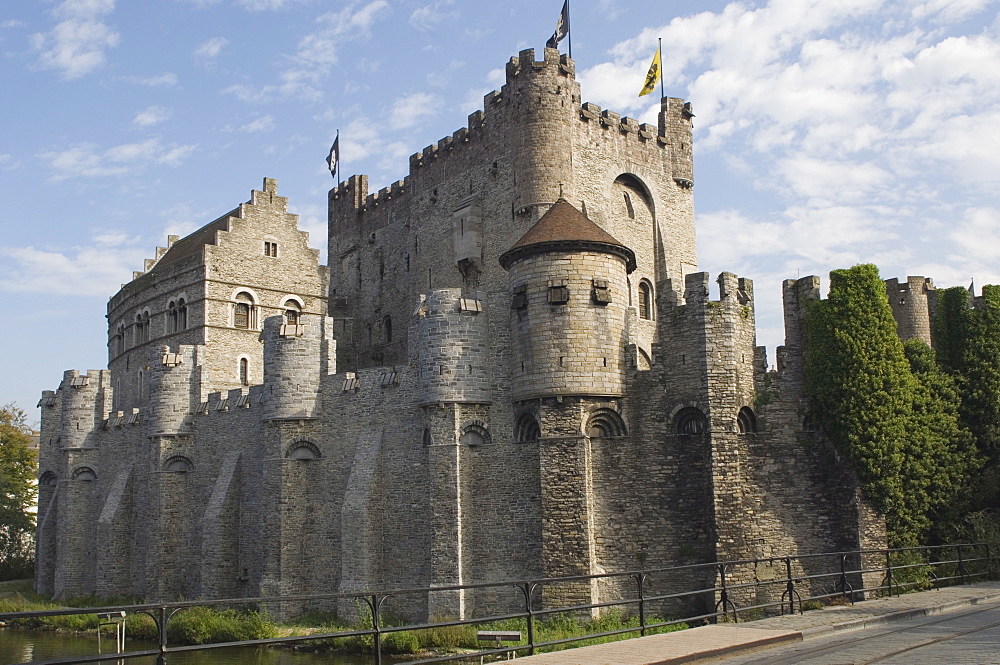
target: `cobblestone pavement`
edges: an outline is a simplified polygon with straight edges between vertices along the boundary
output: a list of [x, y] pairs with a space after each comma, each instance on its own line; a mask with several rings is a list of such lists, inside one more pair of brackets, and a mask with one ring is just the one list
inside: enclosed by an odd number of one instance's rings
[[[863, 602], [852, 606], [832, 607], [799, 615], [777, 617], [738, 624], [716, 624], [673, 633], [517, 659], [525, 665], [653, 665], [698, 661], [735, 664], [788, 663], [836, 664], [873, 662], [911, 665], [946, 662], [950, 665], [970, 663], [1000, 663], [1000, 629], [981, 627], [1000, 620], [1000, 582], [986, 582]], [[887, 644], [881, 655], [847, 654], [836, 649], [860, 642]], [[822, 645], [820, 640], [829, 640], [834, 649], [815, 656], [816, 660], [805, 660], [805, 650]], [[900, 622], [906, 621], [923, 624], [927, 634], [915, 633], [906, 638]], [[884, 640], [867, 639], [869, 631], [878, 631], [885, 634]], [[944, 642], [929, 644], [932, 639], [948, 637]], [[907, 649], [896, 656], [890, 655], [899, 649]], [[869, 660], [886, 657], [895, 660]]]

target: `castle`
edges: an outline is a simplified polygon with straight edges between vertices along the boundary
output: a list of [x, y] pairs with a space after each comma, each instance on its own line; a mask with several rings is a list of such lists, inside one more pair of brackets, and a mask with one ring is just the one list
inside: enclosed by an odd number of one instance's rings
[[[546, 48], [540, 61], [527, 49], [506, 64], [506, 83], [457, 131], [411, 157], [408, 177], [371, 194], [366, 176], [354, 175], [328, 192], [328, 267], [321, 266], [272, 179], [237, 208], [184, 238], [172, 237], [108, 303], [108, 370], [66, 372], [57, 390], [43, 393], [36, 585], [42, 593], [157, 598], [218, 598], [421, 587], [595, 573], [714, 560], [876, 547], [884, 543], [884, 525], [829, 446], [802, 421], [803, 308], [820, 293], [817, 277], [784, 284], [786, 338], [772, 372], [755, 340], [753, 282], [724, 272], [713, 297], [709, 274], [696, 272], [691, 104], [663, 97], [656, 127], [583, 102], [572, 59]], [[483, 592], [464, 590], [409, 597], [398, 611], [424, 616], [472, 616], [504, 602]], [[919, 335], [928, 304], [926, 284], [916, 281], [912, 298], [893, 299], [903, 335]], [[546, 591], [545, 603], [597, 602], [622, 592], [611, 585], [583, 582]]]

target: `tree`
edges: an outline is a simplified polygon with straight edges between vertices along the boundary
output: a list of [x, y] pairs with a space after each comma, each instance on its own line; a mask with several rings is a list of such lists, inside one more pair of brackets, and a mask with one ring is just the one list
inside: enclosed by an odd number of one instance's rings
[[30, 445], [31, 439], [25, 413], [11, 403], [0, 408], [0, 579], [8, 579], [30, 575], [33, 562], [33, 538], [35, 526], [35, 514], [30, 509], [34, 507], [37, 494], [35, 482], [37, 463], [36, 456]]

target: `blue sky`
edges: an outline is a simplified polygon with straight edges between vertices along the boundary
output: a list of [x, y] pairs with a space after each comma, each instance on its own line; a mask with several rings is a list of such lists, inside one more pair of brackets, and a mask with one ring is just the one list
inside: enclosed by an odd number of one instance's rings
[[[57, 388], [63, 370], [106, 367], [106, 301], [171, 233], [186, 234], [245, 201], [264, 177], [275, 177], [315, 247], [325, 250], [325, 194], [332, 181], [323, 161], [338, 127], [341, 131], [343, 174], [368, 173], [373, 191], [405, 176], [409, 155], [459, 128], [488, 92], [502, 85], [504, 62], [522, 48], [542, 48], [562, 7], [560, 0], [479, 0], [10, 0], [0, 8], [0, 296], [5, 304], [0, 315], [0, 404], [13, 401], [33, 415], [40, 390]], [[996, 0], [764, 0], [728, 3], [624, 0], [571, 2], [573, 53], [585, 101], [654, 123], [656, 96], [637, 97], [658, 36], [663, 38], [666, 92], [694, 103], [697, 220], [700, 270], [729, 270], [755, 280], [760, 345], [781, 343], [780, 281], [864, 262], [877, 263], [884, 276], [931, 275], [939, 286], [1000, 283], [1000, 27]]]

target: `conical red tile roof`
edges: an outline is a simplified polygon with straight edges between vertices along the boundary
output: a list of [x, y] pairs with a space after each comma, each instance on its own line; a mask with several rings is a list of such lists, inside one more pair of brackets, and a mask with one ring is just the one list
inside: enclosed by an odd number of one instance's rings
[[561, 197], [507, 252], [500, 256], [500, 263], [506, 270], [515, 261], [525, 257], [548, 251], [587, 249], [606, 252], [622, 256], [626, 261], [628, 272], [632, 272], [636, 266], [634, 253], [568, 202]]

